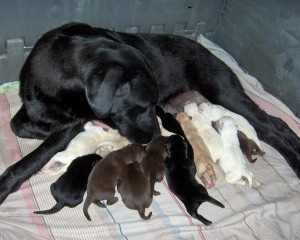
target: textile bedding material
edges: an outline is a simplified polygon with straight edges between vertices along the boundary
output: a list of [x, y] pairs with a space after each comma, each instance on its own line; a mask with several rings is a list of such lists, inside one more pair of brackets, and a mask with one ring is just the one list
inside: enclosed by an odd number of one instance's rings
[[[10, 195], [0, 207], [0, 239], [6, 240], [15, 239], [109, 239], [204, 239], [281, 239], [300, 239], [300, 233], [300, 183], [298, 178], [278, 152], [267, 144], [263, 144], [265, 155], [252, 164], [247, 162], [249, 170], [253, 172], [255, 178], [264, 184], [258, 188], [250, 188], [246, 186], [232, 185], [226, 182], [222, 170], [218, 172], [216, 186], [208, 190], [210, 195], [224, 204], [225, 210], [206, 202], [197, 209], [199, 213], [213, 222], [211, 226], [206, 226], [190, 216], [186, 211], [183, 204], [169, 190], [165, 179], [160, 183], [156, 183], [156, 189], [162, 194], [154, 197], [152, 205], [146, 210], [146, 214], [152, 210], [153, 216], [147, 221], [141, 220], [136, 211], [128, 209], [124, 206], [118, 193], [119, 201], [115, 204], [105, 209], [92, 205], [89, 210], [92, 219], [91, 223], [86, 220], [82, 211], [82, 203], [74, 208], [66, 207], [56, 214], [40, 216], [33, 213], [33, 211], [52, 207], [55, 202], [50, 192], [50, 186], [58, 177], [39, 173], [33, 176], [21, 186], [20, 190]], [[16, 137], [11, 130], [9, 124], [10, 120], [20, 107], [21, 103], [18, 94], [18, 90], [10, 90], [0, 94], [0, 174], [8, 167], [35, 149], [42, 142], [38, 140], [24, 139]], [[265, 92], [257, 80], [243, 71], [230, 55], [207, 39], [200, 35], [198, 41], [233, 69], [239, 78], [246, 92], [253, 101], [270, 114], [282, 118], [300, 137], [300, 122], [286, 106], [276, 98]]]

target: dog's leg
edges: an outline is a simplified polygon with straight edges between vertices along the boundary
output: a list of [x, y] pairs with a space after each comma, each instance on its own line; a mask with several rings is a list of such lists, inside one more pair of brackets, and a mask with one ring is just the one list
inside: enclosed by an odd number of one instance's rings
[[107, 199], [107, 205], [111, 205], [115, 204], [118, 200], [118, 197], [115, 197], [114, 195], [114, 197]]
[[193, 217], [197, 219], [203, 223], [203, 224], [207, 225], [211, 225], [212, 223], [211, 221], [203, 217], [202, 215], [198, 214], [197, 210], [200, 204], [193, 203], [193, 204], [185, 202], [183, 202], [185, 206], [188, 213]]
[[56, 153], [65, 149], [70, 141], [81, 131], [83, 130], [83, 123], [78, 121], [77, 123], [59, 131], [52, 133], [39, 147], [16, 163], [6, 169], [4, 173], [0, 177], [0, 204], [6, 199], [9, 194], [19, 189], [22, 183], [29, 178], [43, 167]]
[[24, 138], [39, 139], [43, 140], [47, 138], [50, 134], [50, 129], [46, 129], [46, 127], [38, 126], [33, 123], [28, 116], [25, 109], [24, 104], [12, 119], [10, 123], [11, 128], [14, 133], [18, 136]]

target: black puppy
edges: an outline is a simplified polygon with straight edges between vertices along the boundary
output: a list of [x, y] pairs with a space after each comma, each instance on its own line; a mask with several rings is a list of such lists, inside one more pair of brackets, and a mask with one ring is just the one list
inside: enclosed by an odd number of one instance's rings
[[[79, 122], [84, 123], [90, 120], [102, 120], [109, 125], [116, 128], [133, 143], [147, 143], [159, 136], [159, 126], [154, 108], [155, 104], [163, 105], [171, 98], [183, 92], [190, 90], [198, 91], [211, 102], [222, 106], [245, 117], [256, 130], [260, 139], [276, 148], [285, 158], [292, 167], [298, 176], [300, 176], [300, 141], [296, 134], [282, 121], [277, 118], [270, 116], [258, 107], [244, 92], [238, 79], [232, 70], [200, 44], [187, 38], [173, 35], [141, 34], [131, 34], [112, 31], [100, 28], [94, 28], [86, 24], [78, 23], [71, 23], [52, 30], [45, 34], [39, 39], [26, 60], [20, 75], [20, 97], [24, 103], [11, 122], [11, 127], [15, 134], [21, 137], [45, 139], [45, 142], [30, 154], [6, 170], [0, 178], [0, 205], [9, 194], [17, 190], [23, 182], [45, 165], [50, 158], [68, 144], [72, 137], [79, 133], [80, 129], [74, 126]], [[70, 129], [66, 135], [66, 129]]]
[[210, 225], [212, 222], [208, 220], [196, 212], [198, 208], [203, 202], [207, 201], [220, 207], [224, 208], [225, 206], [221, 203], [210, 196], [209, 196], [207, 191], [205, 187], [198, 183], [195, 177], [193, 169], [194, 161], [188, 157], [187, 150], [187, 143], [181, 136], [177, 135], [171, 135], [167, 140], [165, 145], [167, 153], [167, 156], [165, 160], [166, 172], [166, 179], [168, 183], [170, 190], [182, 201], [185, 206], [188, 213], [193, 217], [197, 219], [206, 225]]
[[57, 203], [51, 209], [42, 211], [36, 211], [33, 213], [40, 214], [51, 214], [56, 213], [66, 206], [71, 207], [75, 207], [83, 201], [83, 197], [85, 192], [87, 188], [88, 177], [94, 166], [98, 161], [102, 159], [101, 155], [93, 154], [89, 154], [84, 156], [76, 158], [70, 165], [65, 173], [59, 177], [55, 183], [51, 184], [51, 192]]

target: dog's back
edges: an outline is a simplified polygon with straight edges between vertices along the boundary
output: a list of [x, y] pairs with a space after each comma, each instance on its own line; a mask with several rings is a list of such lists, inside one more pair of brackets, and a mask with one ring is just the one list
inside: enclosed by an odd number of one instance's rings
[[194, 154], [194, 160], [196, 167], [198, 176], [204, 184], [206, 188], [210, 188], [214, 186], [216, 181], [216, 167], [209, 150], [204, 141], [200, 135], [195, 125], [190, 116], [183, 112], [178, 114], [176, 118], [179, 122], [184, 131], [186, 136], [188, 140], [192, 146]]
[[100, 162], [96, 164], [91, 173], [88, 179], [87, 190], [87, 196], [84, 203], [83, 211], [87, 219], [91, 220], [88, 213], [88, 209], [91, 203], [97, 201], [99, 206], [104, 207], [106, 206], [98, 201], [107, 200], [107, 204], [113, 204], [119, 199], [115, 195], [115, 188], [120, 180], [124, 177], [125, 171], [127, 165], [137, 161], [140, 162], [144, 154], [145, 149], [143, 146], [136, 144], [130, 144], [125, 147], [110, 153]]
[[233, 118], [234, 119], [237, 126], [238, 130], [242, 131], [249, 139], [251, 139], [262, 149], [261, 143], [257, 136], [257, 134], [253, 126], [249, 123], [247, 119], [240, 115], [230, 111], [222, 106], [209, 103], [203, 103], [199, 105], [199, 110], [212, 121], [216, 121], [225, 116], [228, 116]]
[[196, 180], [190, 165], [191, 160], [189, 158], [187, 152], [187, 144], [184, 139], [177, 135], [173, 135], [167, 139], [166, 146], [167, 156], [165, 160], [166, 168], [166, 178], [170, 189], [184, 204], [189, 214], [195, 218], [202, 222], [206, 225], [213, 223], [197, 213], [197, 209], [203, 202], [207, 201], [220, 207], [224, 208], [223, 204], [213, 198], [209, 196], [207, 190]]
[[245, 155], [249, 162], [253, 163], [258, 159], [256, 158], [252, 159], [252, 155], [259, 155], [261, 156], [265, 154], [252, 139], [249, 139], [243, 132], [239, 131], [238, 132], [238, 137], [240, 145], [240, 147], [244, 155]]
[[199, 112], [197, 105], [194, 103], [189, 103], [191, 104], [187, 104], [184, 108], [185, 112], [192, 118], [191, 120], [197, 129], [199, 134], [203, 140], [209, 150], [210, 153], [213, 161], [215, 162], [221, 158], [223, 150], [223, 142], [220, 135], [213, 127], [211, 122], [209, 118], [207, 118], [204, 114]]
[[223, 117], [217, 121], [216, 125], [220, 133], [223, 140], [224, 149], [222, 157], [219, 162], [220, 166], [226, 175], [226, 180], [230, 183], [234, 183], [244, 185], [246, 184], [242, 177], [246, 177], [248, 180], [250, 188], [252, 185], [252, 173], [246, 169], [246, 164], [245, 159], [241, 150], [240, 145], [237, 134], [237, 128], [235, 124], [234, 119], [228, 116], [225, 117]]
[[126, 173], [118, 186], [118, 190], [126, 207], [137, 210], [139, 214], [142, 219], [146, 220], [150, 218], [152, 214], [152, 211], [145, 217], [145, 208], [149, 207], [152, 201], [152, 197], [150, 188], [150, 184], [143, 172], [139, 163], [135, 161], [134, 163], [128, 164], [126, 168]]

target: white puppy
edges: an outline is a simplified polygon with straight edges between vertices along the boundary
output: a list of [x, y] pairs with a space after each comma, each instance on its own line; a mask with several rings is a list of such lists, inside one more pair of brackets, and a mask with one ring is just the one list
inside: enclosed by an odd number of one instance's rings
[[233, 118], [228, 116], [225, 116], [218, 120], [216, 123], [217, 128], [222, 137], [224, 149], [223, 154], [219, 162], [220, 167], [221, 167], [225, 174], [225, 179], [230, 183], [235, 184], [246, 185], [245, 179], [247, 179], [250, 187], [252, 187], [252, 174], [246, 167], [246, 163], [245, 158], [240, 148], [237, 133], [237, 128], [235, 122]]
[[191, 120], [197, 129], [199, 134], [203, 140], [209, 151], [211, 155], [213, 161], [215, 162], [221, 158], [222, 157], [223, 149], [223, 142], [221, 137], [219, 133], [213, 128], [210, 120], [203, 114], [198, 111], [198, 107], [196, 103], [189, 103], [184, 106], [184, 111], [192, 118]]
[[124, 137], [119, 134], [118, 130], [113, 129], [105, 125], [95, 125], [91, 122], [87, 122], [84, 127], [84, 131], [78, 134], [69, 144], [65, 150], [54, 155], [41, 171], [50, 175], [54, 175], [59, 174], [65, 172], [72, 161], [77, 157], [96, 152], [97, 149], [103, 147], [106, 151], [101, 152], [106, 154], [110, 152], [121, 148], [129, 144], [129, 141]]
[[255, 130], [249, 122], [243, 117], [235, 113], [234, 113], [219, 105], [215, 105], [207, 102], [203, 102], [198, 107], [200, 112], [202, 113], [212, 121], [216, 121], [221, 118], [225, 116], [229, 116], [233, 118], [237, 126], [238, 130], [239, 130], [245, 134], [248, 138], [253, 140], [258, 146], [261, 150], [263, 150], [262, 145], [260, 141], [257, 136], [257, 134]]
[[[118, 130], [113, 129], [106, 125], [102, 123], [96, 125], [91, 122], [87, 122], [84, 127], [84, 131], [78, 134], [69, 144], [65, 150], [54, 155], [41, 171], [50, 175], [54, 175], [64, 173], [73, 160], [78, 157], [86, 155], [92, 153], [96, 153], [104, 157], [109, 153], [124, 147], [130, 143], [127, 138], [124, 137], [119, 134]], [[161, 135], [166, 136], [174, 135], [162, 127], [161, 120], [157, 116], [161, 131]]]

